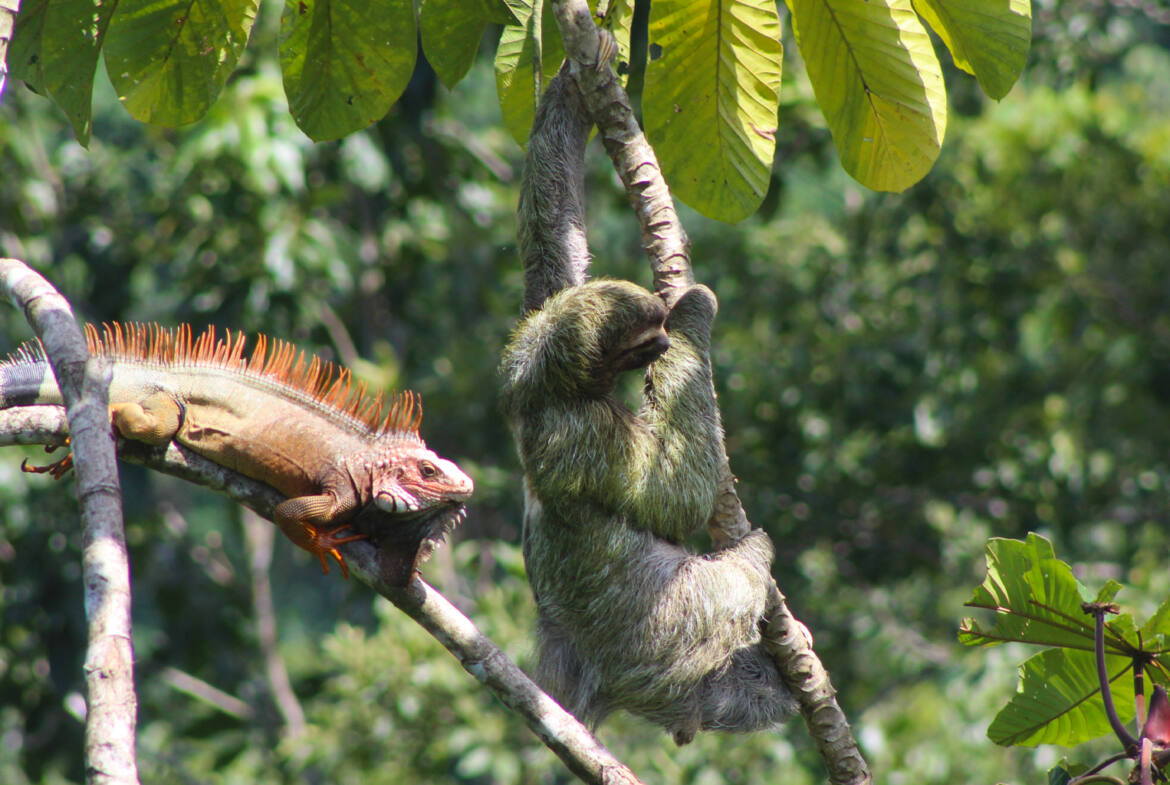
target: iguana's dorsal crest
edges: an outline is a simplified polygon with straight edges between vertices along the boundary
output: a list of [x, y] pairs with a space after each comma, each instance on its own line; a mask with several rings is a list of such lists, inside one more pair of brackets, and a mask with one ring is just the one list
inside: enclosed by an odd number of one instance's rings
[[297, 349], [292, 343], [258, 334], [251, 355], [245, 358], [246, 334], [242, 331], [224, 330], [224, 338], [218, 338], [214, 325], [195, 338], [189, 324], [168, 329], [156, 323], [103, 323], [100, 329], [91, 323], [84, 326], [90, 354], [115, 359], [134, 360], [177, 369], [196, 366], [221, 368], [270, 381], [287, 388], [364, 425], [375, 435], [405, 436], [418, 439], [422, 416], [421, 398], [410, 390], [392, 395], [388, 402], [382, 392], [370, 397], [365, 382], [353, 382], [351, 371]]

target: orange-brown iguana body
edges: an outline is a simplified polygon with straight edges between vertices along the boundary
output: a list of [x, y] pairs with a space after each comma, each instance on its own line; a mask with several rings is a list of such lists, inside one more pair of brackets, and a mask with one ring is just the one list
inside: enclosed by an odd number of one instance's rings
[[[291, 344], [259, 337], [250, 358], [244, 356], [244, 333], [229, 334], [217, 341], [213, 327], [194, 339], [189, 325], [168, 329], [155, 325], [112, 325], [99, 331], [90, 324], [86, 329], [90, 352], [113, 363], [110, 406], [112, 425], [121, 436], [157, 446], [173, 440], [218, 464], [266, 484], [289, 498], [275, 508], [275, 522], [294, 543], [316, 556], [327, 573], [329, 554], [349, 573], [336, 546], [364, 536], [338, 534], [359, 510], [371, 503], [387, 513], [459, 517], [473, 489], [472, 480], [453, 463], [428, 450], [420, 435], [421, 407], [413, 393], [395, 395], [383, 416], [383, 398], [366, 396], [364, 384], [354, 387], [348, 371], [297, 351]], [[25, 344], [0, 365], [0, 408], [63, 402], [39, 341]]]

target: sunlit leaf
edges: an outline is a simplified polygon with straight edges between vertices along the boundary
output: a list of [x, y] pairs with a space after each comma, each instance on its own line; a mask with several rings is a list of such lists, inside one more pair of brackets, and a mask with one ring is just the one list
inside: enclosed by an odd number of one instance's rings
[[994, 627], [986, 628], [973, 619], [965, 619], [959, 634], [960, 641], [968, 645], [985, 645], [1008, 641], [1017, 641], [1090, 650], [1093, 642], [1093, 621], [1082, 609], [1081, 604], [1093, 599], [1073, 575], [1070, 566], [1055, 557], [1050, 541], [1031, 533], [1025, 542], [995, 538], [986, 545], [987, 577], [966, 605], [997, 611]]
[[917, 182], [929, 170], [938, 155], [946, 128], [946, 97], [939, 64], [928, 35], [908, 0], [788, 0], [796, 40], [819, 104], [833, 136], [844, 169], [862, 184], [877, 190], [900, 191]]
[[412, 0], [386, 0], [377, 4], [340, 2], [336, 0], [291, 0], [286, 4], [281, 22], [280, 59], [289, 108], [299, 128], [316, 141], [335, 139], [367, 126], [383, 117], [408, 84], [417, 55], [417, 34]]
[[[495, 71], [498, 97], [505, 126], [518, 143], [525, 145], [534, 115], [537, 97], [559, 69], [564, 59], [564, 48], [549, 1], [507, 0], [508, 6], [518, 23], [504, 27], [496, 50]], [[608, 9], [604, 25], [614, 35], [618, 48], [617, 56], [619, 76], [624, 79], [622, 63], [629, 63], [630, 29], [632, 22], [632, 7], [616, 2]], [[597, 0], [591, 0], [590, 7], [595, 9]]]
[[1030, 0], [914, 0], [914, 7], [944, 42], [957, 66], [974, 75], [987, 95], [997, 100], [1005, 96], [1021, 74], [1026, 61], [1031, 39], [1031, 13]]
[[732, 0], [716, 3], [709, 0], [656, 0], [651, 7], [649, 26], [650, 60], [647, 66], [643, 103], [648, 141], [656, 148], [664, 173], [675, 195], [706, 215], [733, 223], [754, 213], [768, 191], [774, 151], [782, 60], [779, 18], [775, 4], [769, 0]]
[[258, 0], [120, 0], [106, 34], [104, 49], [108, 74], [125, 108], [139, 121], [177, 127], [198, 120], [216, 99], [244, 48], [255, 17]]
[[[1035, 746], [1041, 744], [1072, 746], [1109, 733], [1111, 729], [1105, 713], [1096, 671], [1095, 656], [1092, 652], [1050, 649], [1029, 658], [1020, 668], [1020, 684], [1013, 698], [997, 715], [988, 729], [988, 737], [997, 744], [1004, 746]], [[1134, 698], [1131, 660], [1127, 657], [1106, 656], [1106, 667], [1118, 713], [1123, 722], [1128, 722], [1134, 715]]]

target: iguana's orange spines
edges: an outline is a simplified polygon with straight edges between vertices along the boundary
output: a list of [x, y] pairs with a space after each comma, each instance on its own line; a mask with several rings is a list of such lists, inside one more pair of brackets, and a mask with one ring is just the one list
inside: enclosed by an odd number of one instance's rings
[[398, 434], [418, 438], [422, 415], [421, 401], [415, 392], [398, 392], [387, 401], [382, 393], [370, 396], [365, 382], [355, 382], [349, 370], [299, 350], [291, 343], [257, 334], [250, 356], [245, 355], [246, 335], [242, 332], [225, 331], [223, 339], [218, 338], [212, 325], [196, 338], [188, 324], [167, 328], [155, 323], [124, 323], [112, 322], [98, 327], [89, 323], [84, 327], [90, 354], [116, 359], [122, 358], [154, 362], [180, 367], [186, 365], [216, 366], [264, 378], [287, 386], [363, 424], [377, 435]]

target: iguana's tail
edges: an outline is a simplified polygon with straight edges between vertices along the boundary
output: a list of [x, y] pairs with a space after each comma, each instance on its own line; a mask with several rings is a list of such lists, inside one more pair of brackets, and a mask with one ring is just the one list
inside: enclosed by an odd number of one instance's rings
[[62, 404], [63, 402], [53, 374], [45, 356], [44, 351], [39, 341], [31, 341], [24, 344], [0, 363], [0, 409], [37, 404]]

